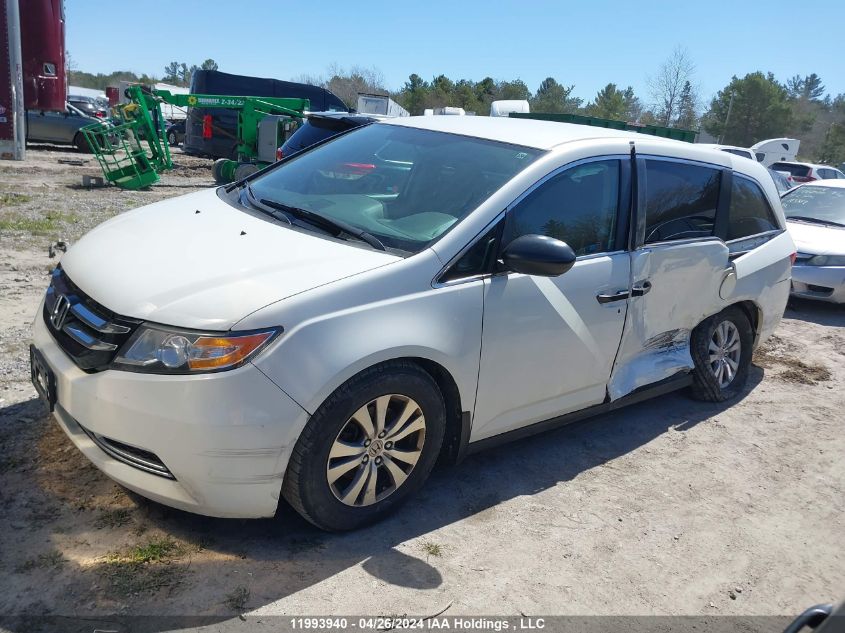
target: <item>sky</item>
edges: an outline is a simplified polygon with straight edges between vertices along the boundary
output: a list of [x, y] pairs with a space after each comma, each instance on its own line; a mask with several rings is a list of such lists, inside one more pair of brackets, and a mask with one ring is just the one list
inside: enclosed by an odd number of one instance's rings
[[794, 75], [819, 74], [831, 96], [845, 91], [845, 2], [829, 2], [806, 13], [793, 1], [712, 0], [564, 1], [456, 0], [332, 1], [293, 3], [265, 0], [216, 1], [182, 0], [103, 3], [98, 0], [66, 0], [66, 46], [78, 70], [97, 73], [127, 70], [161, 77], [170, 60], [195, 64], [212, 57], [224, 72], [282, 79], [325, 75], [329, 65], [374, 67], [383, 74], [387, 89], [399, 90], [412, 72], [428, 80], [442, 73], [452, 79], [522, 79], [533, 92], [548, 75], [575, 88], [574, 94], [588, 101], [609, 82], [632, 87], [649, 104], [648, 80], [678, 45], [685, 48], [696, 67], [694, 81], [706, 103], [732, 79], [757, 70], [773, 72], [781, 82]]

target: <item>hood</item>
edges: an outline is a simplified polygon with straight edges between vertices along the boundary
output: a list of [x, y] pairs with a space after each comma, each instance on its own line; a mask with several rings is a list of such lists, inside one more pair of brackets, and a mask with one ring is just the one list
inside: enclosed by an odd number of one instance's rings
[[791, 221], [787, 220], [787, 229], [792, 236], [799, 253], [819, 255], [845, 255], [845, 229]]
[[322, 285], [399, 260], [397, 256], [363, 248], [267, 222], [229, 205], [212, 189], [171, 199], [124, 213], [102, 224], [84, 236], [62, 257], [62, 267], [77, 286], [100, 304], [121, 315], [181, 327], [212, 330], [226, 330], [247, 315], [269, 304]]

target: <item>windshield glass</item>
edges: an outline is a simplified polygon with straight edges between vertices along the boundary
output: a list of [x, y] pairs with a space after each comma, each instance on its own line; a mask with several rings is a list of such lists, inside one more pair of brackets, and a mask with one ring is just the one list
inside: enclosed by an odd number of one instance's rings
[[808, 218], [845, 225], [845, 188], [819, 186], [811, 185], [805, 185], [792, 190], [782, 197], [782, 204], [787, 219], [794, 217], [801, 217]]
[[377, 237], [385, 246], [413, 253], [422, 249], [446, 232], [515, 175], [526, 167], [540, 154], [539, 150], [451, 134], [384, 124], [373, 124], [351, 132], [296, 156], [251, 183], [256, 198], [301, 208], [343, 222]]

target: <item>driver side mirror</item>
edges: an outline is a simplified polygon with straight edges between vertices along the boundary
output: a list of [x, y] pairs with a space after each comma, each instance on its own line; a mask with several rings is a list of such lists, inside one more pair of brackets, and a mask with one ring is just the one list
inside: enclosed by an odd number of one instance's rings
[[507, 270], [523, 274], [550, 277], [556, 277], [568, 271], [574, 264], [576, 260], [576, 255], [572, 248], [564, 242], [550, 237], [536, 234], [522, 235], [509, 243], [502, 253], [502, 262]]

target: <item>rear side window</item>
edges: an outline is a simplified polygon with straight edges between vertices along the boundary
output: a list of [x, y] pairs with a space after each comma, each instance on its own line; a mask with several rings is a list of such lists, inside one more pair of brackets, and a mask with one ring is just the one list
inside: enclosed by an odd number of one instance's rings
[[727, 241], [734, 240], [770, 231], [779, 229], [773, 212], [763, 192], [757, 184], [735, 173], [732, 181], [729, 214]]
[[505, 246], [521, 235], [540, 234], [564, 241], [580, 256], [614, 250], [616, 224], [620, 190], [620, 164], [618, 160], [601, 160], [586, 163], [570, 168], [542, 184], [510, 212], [503, 240]]
[[646, 159], [646, 224], [645, 243], [712, 236], [714, 232], [716, 210], [718, 202], [721, 172], [717, 169], [671, 161]]

